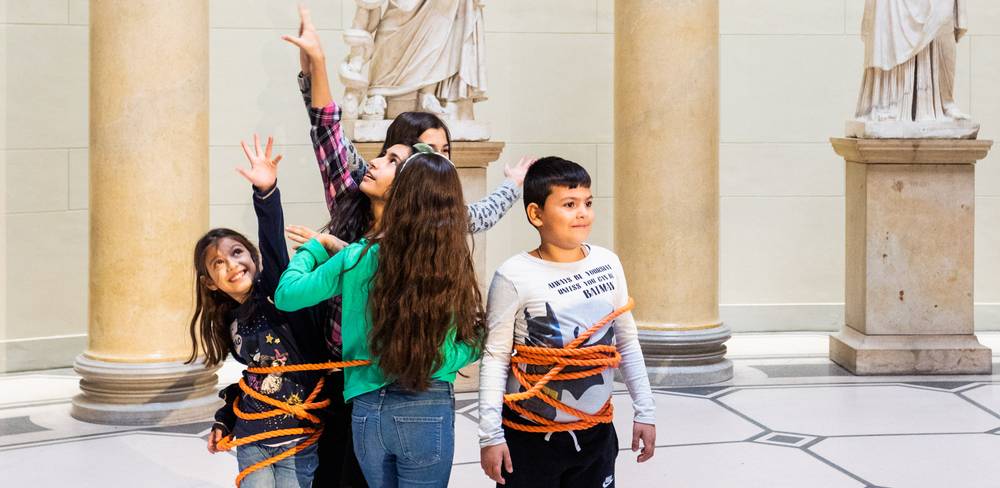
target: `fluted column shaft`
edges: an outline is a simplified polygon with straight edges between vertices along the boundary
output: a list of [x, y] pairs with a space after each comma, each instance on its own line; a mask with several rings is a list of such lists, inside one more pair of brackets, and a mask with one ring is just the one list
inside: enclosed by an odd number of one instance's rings
[[90, 6], [90, 275], [88, 347], [76, 362], [83, 392], [74, 402], [74, 417], [104, 423], [152, 423], [198, 417], [213, 404], [214, 370], [183, 364], [192, 349], [187, 329], [193, 309], [192, 252], [195, 241], [208, 227], [208, 5], [206, 0], [92, 0]]
[[718, 301], [719, 223], [718, 157], [719, 151], [719, 37], [717, 0], [665, 0], [640, 2], [617, 0], [615, 14], [615, 97], [616, 249], [623, 262], [637, 307], [635, 313], [652, 380], [659, 384], [688, 384], [720, 381], [731, 377], [731, 364], [723, 358], [729, 330], [720, 323]]

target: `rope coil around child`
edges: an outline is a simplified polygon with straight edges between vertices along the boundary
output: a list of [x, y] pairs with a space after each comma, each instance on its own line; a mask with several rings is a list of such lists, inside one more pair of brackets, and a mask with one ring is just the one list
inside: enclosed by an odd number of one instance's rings
[[[239, 384], [242, 391], [253, 398], [275, 408], [261, 413], [247, 413], [240, 410], [238, 398], [233, 402], [233, 410], [237, 417], [244, 420], [261, 420], [281, 415], [290, 415], [298, 419], [312, 423], [316, 427], [306, 427], [274, 430], [236, 439], [230, 434], [217, 443], [218, 450], [227, 451], [235, 447], [287, 435], [308, 435], [307, 438], [278, 454], [248, 467], [240, 472], [236, 478], [235, 483], [238, 488], [246, 476], [258, 470], [292, 456], [317, 442], [323, 431], [322, 421], [309, 411], [325, 408], [330, 404], [330, 399], [316, 400], [324, 385], [324, 378], [320, 378], [313, 390], [303, 403], [291, 404], [269, 397], [253, 389], [241, 377]], [[328, 370], [332, 371], [350, 367], [369, 365], [371, 361], [363, 360], [330, 362], [280, 366], [247, 368], [247, 373], [264, 374]]]
[[[511, 360], [511, 372], [526, 391], [504, 395], [504, 402], [509, 408], [537, 424], [525, 424], [504, 418], [502, 424], [510, 428], [526, 432], [544, 433], [586, 429], [602, 423], [611, 423], [613, 419], [613, 408], [610, 398], [596, 414], [589, 414], [558, 401], [543, 388], [551, 381], [560, 381], [580, 379], [602, 374], [606, 369], [617, 367], [622, 359], [615, 345], [604, 345], [580, 346], [599, 330], [618, 317], [634, 308], [634, 301], [631, 297], [624, 306], [616, 309], [596, 323], [564, 348], [556, 348], [516, 345]], [[568, 423], [562, 423], [540, 417], [517, 403], [536, 398], [557, 409], [581, 419]], [[552, 367], [545, 375], [528, 373], [520, 368], [518, 364]], [[590, 367], [585, 370], [561, 373], [566, 366]]]

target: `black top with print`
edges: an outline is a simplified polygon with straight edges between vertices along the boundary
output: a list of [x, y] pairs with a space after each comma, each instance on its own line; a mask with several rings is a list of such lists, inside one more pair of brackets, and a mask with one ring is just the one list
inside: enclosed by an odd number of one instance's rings
[[[254, 192], [254, 207], [258, 220], [261, 266], [250, 299], [230, 313], [231, 352], [238, 361], [250, 367], [268, 367], [322, 362], [333, 360], [325, 344], [323, 330], [329, 318], [329, 305], [325, 303], [295, 312], [278, 311], [273, 302], [273, 294], [281, 274], [287, 267], [289, 260], [284, 239], [284, 225], [279, 192], [276, 187], [270, 194], [264, 195]], [[240, 410], [246, 413], [255, 413], [273, 410], [272, 406], [255, 399], [241, 390], [234, 384], [219, 393], [228, 403], [216, 413], [216, 420], [232, 432], [236, 439], [274, 430], [312, 426], [310, 422], [286, 414], [259, 420], [244, 420], [236, 418], [232, 410], [232, 401], [238, 397]], [[267, 396], [289, 404], [304, 403], [324, 372], [303, 372], [256, 374], [243, 371], [243, 379], [251, 388]], [[262, 443], [269, 445], [281, 444], [302, 435], [294, 435], [268, 439]]]

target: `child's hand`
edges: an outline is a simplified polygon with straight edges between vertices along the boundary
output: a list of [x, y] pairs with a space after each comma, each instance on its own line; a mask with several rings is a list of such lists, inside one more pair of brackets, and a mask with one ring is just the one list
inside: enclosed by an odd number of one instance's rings
[[213, 428], [208, 437], [208, 444], [207, 448], [210, 453], [214, 454], [222, 451], [217, 448], [219, 441], [224, 437], [222, 429], [216, 427]]
[[250, 171], [244, 168], [236, 167], [237, 171], [253, 185], [259, 192], [266, 193], [273, 189], [276, 183], [277, 177], [277, 165], [283, 157], [279, 155], [273, 158], [271, 156], [273, 141], [272, 137], [268, 137], [266, 149], [262, 152], [257, 133], [253, 137], [254, 147], [254, 151], [252, 154], [250, 149], [244, 141], [241, 141], [241, 145], [251, 166]]
[[324, 247], [330, 255], [336, 254], [349, 244], [330, 234], [316, 232], [307, 227], [296, 225], [290, 225], [285, 228], [286, 237], [295, 243], [292, 247], [295, 251], [303, 244], [313, 238], [317, 239]]
[[513, 473], [513, 467], [508, 447], [506, 443], [494, 445], [481, 448], [481, 466], [485, 474], [492, 480], [502, 485], [506, 483], [502, 476], [501, 467], [508, 473]]
[[295, 251], [303, 244], [311, 239], [319, 233], [307, 227], [296, 225], [290, 225], [285, 227], [285, 233], [287, 238], [294, 243], [292, 247]]
[[318, 34], [311, 20], [311, 14], [301, 3], [299, 7], [300, 19], [299, 37], [295, 37], [286, 35], [281, 36], [282, 39], [295, 45], [300, 48], [300, 62], [302, 65], [304, 73], [309, 73], [309, 67], [311, 62], [320, 61], [324, 61], [324, 55]]
[[292, 249], [297, 250], [303, 244], [319, 234], [319, 233], [307, 227], [298, 225], [288, 225], [285, 229], [286, 238], [293, 242]]
[[332, 256], [347, 246], [347, 243], [336, 237], [330, 234], [320, 233], [315, 236], [314, 238], [321, 243], [331, 257]]
[[[300, 59], [300, 69], [303, 74], [307, 76], [311, 75], [311, 63], [309, 55], [304, 49], [299, 49]], [[300, 25], [298, 33], [300, 39], [303, 35], [305, 30], [305, 24], [302, 18], [303, 7], [300, 3], [299, 10], [300, 8]], [[308, 11], [306, 11], [306, 15], [308, 16]]]
[[518, 186], [522, 186], [526, 174], [529, 168], [533, 165], [537, 158], [527, 156], [523, 156], [516, 166], [505, 166], [504, 173], [506, 178], [508, 178], [515, 182]]
[[641, 452], [637, 458], [637, 462], [641, 463], [646, 461], [653, 457], [655, 450], [656, 429], [654, 425], [633, 422], [633, 433], [631, 449], [634, 453], [640, 450], [640, 439], [642, 444]]

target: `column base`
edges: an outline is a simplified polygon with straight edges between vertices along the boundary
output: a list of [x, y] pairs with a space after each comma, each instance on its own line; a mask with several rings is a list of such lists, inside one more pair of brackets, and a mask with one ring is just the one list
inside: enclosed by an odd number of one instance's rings
[[867, 335], [845, 326], [841, 332], [830, 337], [829, 350], [831, 360], [857, 375], [934, 375], [957, 374], [992, 374], [992, 351], [980, 343], [974, 334], [942, 335]]
[[705, 329], [683, 330], [651, 327], [639, 329], [639, 339], [643, 352], [651, 386], [691, 386], [715, 383], [726, 381], [733, 377], [733, 364], [725, 358], [726, 349], [724, 342], [732, 336], [728, 326], [721, 325]]
[[733, 363], [725, 358], [722, 362], [697, 366], [647, 366], [647, 372], [652, 386], [699, 386], [727, 381], [733, 377]]
[[70, 416], [82, 421], [101, 424], [136, 426], [164, 425], [209, 420], [222, 404], [216, 393], [218, 367], [206, 368], [202, 363], [186, 364], [178, 362], [152, 363], [119, 363], [103, 361], [80, 355], [74, 363], [74, 370], [81, 375], [80, 386], [82, 393], [74, 397]]

